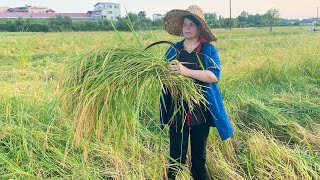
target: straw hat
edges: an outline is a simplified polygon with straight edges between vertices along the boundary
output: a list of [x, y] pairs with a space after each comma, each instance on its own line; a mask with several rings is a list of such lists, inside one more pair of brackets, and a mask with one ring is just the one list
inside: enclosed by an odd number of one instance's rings
[[200, 23], [200, 36], [204, 37], [207, 41], [217, 41], [217, 37], [212, 33], [210, 28], [206, 22], [205, 23], [205, 18], [204, 13], [201, 8], [195, 5], [191, 5], [191, 6], [186, 9], [187, 10], [174, 9], [170, 11], [165, 15], [164, 19], [164, 23], [165, 29], [169, 34], [178, 36], [182, 36], [182, 24], [180, 23], [183, 16], [191, 15], [195, 17]]

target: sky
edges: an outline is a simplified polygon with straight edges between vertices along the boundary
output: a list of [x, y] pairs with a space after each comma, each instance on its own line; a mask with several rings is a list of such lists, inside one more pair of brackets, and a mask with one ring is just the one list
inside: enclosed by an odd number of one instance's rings
[[[280, 10], [280, 17], [291, 19], [301, 19], [318, 16], [316, 7], [319, 6], [319, 17], [320, 15], [320, 0], [232, 0], [232, 16], [237, 17], [242, 11], [246, 11], [252, 14], [257, 14], [255, 13], [264, 14], [268, 9], [275, 8]], [[124, 7], [130, 12], [138, 13], [140, 11], [146, 11], [147, 16], [151, 18], [154, 13], [164, 14], [173, 9], [185, 9], [189, 6], [194, 4], [197, 5], [205, 11], [203, 12], [209, 12], [216, 13], [225, 17], [229, 16], [229, 0], [151, 0], [106, 0], [102, 2], [111, 2], [120, 3], [122, 8], [122, 15], [125, 15], [125, 11]], [[16, 7], [28, 5], [35, 6], [47, 7], [61, 13], [64, 12], [86, 12], [94, 9], [94, 5], [100, 1], [94, 0], [86, 0], [82, 1], [76, 0], [0, 0], [0, 7], [3, 6]]]

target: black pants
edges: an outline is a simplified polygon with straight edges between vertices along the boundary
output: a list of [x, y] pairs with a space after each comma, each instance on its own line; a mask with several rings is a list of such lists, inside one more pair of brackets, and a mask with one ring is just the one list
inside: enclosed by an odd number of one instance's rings
[[175, 179], [177, 167], [173, 165], [177, 163], [184, 164], [186, 163], [186, 156], [188, 147], [188, 143], [189, 135], [190, 133], [191, 149], [191, 171], [192, 177], [196, 180], [202, 180], [206, 179], [206, 170], [205, 166], [206, 160], [206, 144], [210, 128], [209, 124], [203, 124], [189, 127], [185, 124], [181, 134], [182, 125], [177, 124], [173, 122], [170, 126], [170, 155], [171, 159], [169, 159], [171, 169], [170, 167], [168, 170], [168, 175], [169, 179]]

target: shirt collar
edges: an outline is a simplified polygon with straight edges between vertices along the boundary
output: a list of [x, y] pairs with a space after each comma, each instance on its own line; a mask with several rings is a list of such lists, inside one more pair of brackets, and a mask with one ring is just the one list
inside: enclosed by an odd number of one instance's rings
[[199, 43], [199, 44], [195, 49], [196, 52], [199, 53], [202, 47], [202, 42]]
[[[202, 47], [202, 43], [204, 43], [203, 40], [202, 42], [200, 38], [200, 42], [199, 45], [193, 50], [196, 51], [198, 54], [200, 52]], [[181, 42], [182, 48], [184, 48], [183, 41], [184, 43], [184, 40]]]
[[[203, 42], [204, 43], [209, 43], [208, 39], [207, 41], [205, 37], [201, 36], [200, 37], [199, 39], [200, 41], [199, 45], [195, 48], [195, 50], [198, 54], [201, 50]], [[182, 47], [183, 49], [183, 44], [184, 40], [182, 41], [181, 42]]]

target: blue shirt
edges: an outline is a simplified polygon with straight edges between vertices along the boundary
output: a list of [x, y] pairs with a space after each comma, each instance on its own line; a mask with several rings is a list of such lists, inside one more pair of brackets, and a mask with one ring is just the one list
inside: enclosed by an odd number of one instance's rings
[[[215, 126], [217, 129], [220, 137], [223, 141], [229, 139], [233, 134], [233, 129], [227, 114], [224, 106], [219, 88], [217, 83], [208, 83], [204, 82], [204, 86], [208, 87], [204, 93], [204, 96], [208, 102], [207, 101], [207, 106], [210, 111], [212, 116], [210, 124], [211, 126]], [[221, 69], [220, 62], [217, 49], [213, 45], [209, 43], [204, 43], [202, 49], [203, 47], [204, 61], [204, 68], [210, 71], [220, 80]], [[167, 111], [165, 107], [172, 101], [171, 97], [170, 92], [164, 93], [163, 91], [162, 95], [163, 99], [160, 99], [160, 117], [161, 127], [163, 128], [165, 124], [167, 124], [172, 116], [174, 112]], [[174, 49], [171, 47], [167, 50], [166, 57], [166, 61], [170, 61], [174, 59], [177, 55]], [[179, 50], [183, 45], [182, 41], [175, 43]]]

